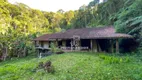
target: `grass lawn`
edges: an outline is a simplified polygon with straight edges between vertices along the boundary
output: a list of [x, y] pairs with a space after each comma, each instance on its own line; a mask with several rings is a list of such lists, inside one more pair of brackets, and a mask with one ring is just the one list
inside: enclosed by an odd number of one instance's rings
[[[66, 53], [58, 55], [56, 54], [44, 58], [38, 59], [40, 58], [29, 57], [17, 59], [15, 58], [12, 60], [10, 60], [3, 62], [0, 63], [0, 80], [142, 80], [142, 56], [140, 55], [126, 55], [124, 56], [108, 54], [104, 54], [86, 53], [77, 53], [74, 52], [70, 53]], [[51, 60], [52, 64], [53, 65], [55, 69], [55, 73], [54, 74], [45, 72], [43, 69], [35, 70], [37, 71], [34, 70], [37, 66], [39, 62], [43, 61], [44, 62], [48, 61], [46, 60]]]

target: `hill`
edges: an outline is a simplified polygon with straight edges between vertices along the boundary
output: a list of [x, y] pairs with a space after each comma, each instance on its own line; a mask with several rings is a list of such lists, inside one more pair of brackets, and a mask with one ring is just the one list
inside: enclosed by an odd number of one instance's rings
[[142, 50], [142, 4], [141, 6], [142, 0], [106, 0], [102, 3], [97, 3], [100, 1], [98, 0], [94, 0], [91, 2], [86, 6], [84, 5], [79, 8], [79, 10], [73, 11], [69, 11], [65, 12], [62, 10], [60, 10], [56, 12], [47, 12], [34, 9], [33, 9], [26, 5], [22, 3], [11, 4], [6, 0], [1, 0], [0, 3], [0, 39], [0, 57], [7, 52], [8, 56], [11, 57], [23, 57], [30, 54], [35, 53], [35, 50], [31, 40], [38, 36], [43, 35], [41, 34], [49, 33], [47, 34], [68, 30], [66, 29], [78, 28], [95, 27], [99, 27], [103, 25], [114, 25], [117, 32], [128, 34], [132, 35], [134, 37], [134, 41], [130, 41], [120, 40], [120, 46], [121, 52], [127, 52], [138, 51]]

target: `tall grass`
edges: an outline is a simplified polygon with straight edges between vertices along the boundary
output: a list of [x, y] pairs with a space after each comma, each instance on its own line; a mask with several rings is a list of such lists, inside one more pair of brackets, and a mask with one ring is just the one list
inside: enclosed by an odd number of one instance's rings
[[[135, 55], [130, 56], [130, 55], [125, 56], [111, 55], [107, 54], [85, 53], [78, 53], [73, 52], [71, 53], [67, 53], [58, 55], [56, 54], [44, 58], [38, 59], [40, 58], [31, 58], [29, 57], [21, 59], [15, 59], [8, 61], [0, 63], [0, 80], [141, 80], [142, 78], [142, 61], [140, 61], [140, 57], [139, 57]], [[44, 62], [46, 61], [49, 60], [52, 62], [55, 69], [55, 73], [54, 74], [48, 73], [42, 69], [35, 70], [39, 62]]]

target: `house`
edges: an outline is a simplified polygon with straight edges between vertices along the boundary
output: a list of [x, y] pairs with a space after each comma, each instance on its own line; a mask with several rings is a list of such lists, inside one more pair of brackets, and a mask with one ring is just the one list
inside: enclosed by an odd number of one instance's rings
[[39, 49], [46, 50], [47, 48], [47, 50], [51, 47], [51, 43], [53, 43], [58, 47], [63, 50], [68, 51], [87, 51], [100, 52], [104, 51], [102, 52], [115, 52], [113, 51], [119, 52], [119, 41], [117, 40], [121, 39], [125, 39], [123, 38], [127, 39], [134, 38], [131, 35], [119, 33], [116, 33], [114, 28], [113, 26], [109, 26], [107, 27], [90, 28], [75, 29], [71, 29], [64, 32], [55, 33], [51, 34], [46, 34], [36, 38], [35, 40], [34, 38], [35, 44], [36, 42], [36, 47]]

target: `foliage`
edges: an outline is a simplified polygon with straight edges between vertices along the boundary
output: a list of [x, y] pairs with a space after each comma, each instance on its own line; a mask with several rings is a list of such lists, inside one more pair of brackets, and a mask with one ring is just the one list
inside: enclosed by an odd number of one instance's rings
[[[31, 40], [38, 36], [39, 36], [46, 33], [52, 33], [59, 32], [63, 30], [74, 28], [78, 28], [99, 27], [103, 25], [114, 25], [116, 29], [117, 32], [120, 32], [132, 35], [136, 40], [127, 42], [124, 40], [120, 41], [121, 45], [121, 50], [128, 51], [133, 51], [136, 49], [140, 49], [141, 47], [142, 42], [141, 38], [142, 34], [142, 15], [142, 9], [141, 0], [104, 0], [103, 4], [98, 2], [101, 0], [95, 0], [91, 1], [88, 5], [85, 5], [81, 6], [79, 10], [73, 11], [69, 11], [65, 12], [62, 10], [60, 10], [56, 12], [47, 12], [34, 9], [32, 9], [28, 6], [24, 4], [21, 3], [11, 4], [6, 0], [1, 0], [0, 5], [0, 54], [4, 54], [4, 49], [8, 47], [8, 53], [9, 57], [13, 57], [15, 56], [19, 57], [25, 55], [24, 53], [26, 52], [26, 56], [27, 55], [31, 53], [34, 53], [35, 50], [33, 44]], [[130, 45], [134, 47], [129, 47], [130, 43], [132, 43], [135, 45]], [[124, 46], [124, 45], [128, 45], [129, 46]], [[128, 47], [127, 49], [124, 47]]]
[[57, 45], [56, 47], [55, 43], [51, 43], [51, 51], [55, 53], [57, 50]]
[[[134, 39], [135, 37], [136, 42], [132, 41], [134, 42], [130, 42], [135, 44], [132, 45], [130, 45], [136, 48], [139, 47], [140, 43], [141, 45], [142, 39], [141, 41], [142, 33], [141, 35], [142, 27], [142, 15], [141, 17], [142, 13], [142, 4], [141, 6], [142, 0], [136, 0], [136, 1], [134, 0], [133, 4], [129, 5], [130, 6], [124, 7], [122, 10], [121, 9], [117, 15], [116, 13], [117, 17], [117, 22], [116, 20], [115, 25], [117, 32], [126, 33], [132, 35], [133, 35]], [[125, 43], [123, 40], [121, 44], [125, 44]], [[129, 1], [131, 0], [127, 1], [127, 3], [130, 2], [128, 3], [132, 3]], [[130, 47], [128, 46], [127, 48], [129, 49]]]
[[[46, 31], [48, 30], [42, 29], [44, 24], [44, 26], [49, 25], [44, 23], [49, 23], [48, 22], [48, 21], [41, 12], [37, 10], [33, 10], [31, 9], [27, 6], [21, 3], [18, 3], [14, 5], [7, 2], [3, 2], [5, 3], [0, 3], [0, 15], [1, 13], [0, 19], [1, 17], [0, 22], [1, 22], [0, 25], [0, 48], [1, 46], [0, 51], [1, 52], [0, 54], [4, 54], [3, 49], [7, 47], [8, 49], [8, 56], [11, 57], [16, 56], [18, 57], [28, 55], [30, 53], [35, 51], [34, 47], [31, 42], [32, 39], [36, 37], [37, 33]], [[34, 13], [36, 15], [33, 15], [33, 11]], [[38, 30], [37, 28], [38, 26]], [[41, 18], [38, 18], [39, 17]], [[42, 31], [39, 31], [40, 30]]]
[[60, 54], [64, 53], [64, 51], [63, 51], [57, 47], [56, 43], [51, 43], [51, 50], [53, 53]]
[[[125, 55], [121, 56], [115, 55], [102, 54], [98, 53], [99, 54], [91, 53], [77, 53], [73, 52], [75, 53], [67, 53], [59, 55], [55, 54], [47, 57], [45, 58], [34, 58], [30, 57], [22, 58], [15, 58], [15, 59], [3, 62], [0, 65], [0, 79], [11, 80], [19, 79], [20, 80], [34, 79], [41, 80], [41, 79], [44, 80], [52, 79], [57, 80], [72, 80], [70, 79], [77, 80], [89, 80], [87, 79], [94, 80], [117, 80], [115, 79], [120, 80], [120, 79], [127, 80], [127, 79], [134, 80], [141, 80], [142, 78], [142, 56], [141, 54], [137, 55], [138, 54], [132, 55]], [[37, 66], [39, 62], [41, 62], [45, 63], [45, 61], [47, 61], [50, 60], [56, 71], [54, 74], [48, 73], [46, 72], [42, 69], [40, 69], [36, 71], [34, 70]], [[112, 62], [114, 63], [112, 64], [105, 61], [109, 58], [117, 59], [117, 60]], [[122, 57], [122, 62], [115, 62], [118, 60], [121, 60]], [[131, 60], [127, 62], [127, 59], [129, 59]], [[106, 58], [107, 59], [102, 59], [102, 58]]]
[[32, 9], [26, 5], [22, 3], [11, 4], [6, 0], [2, 0], [2, 2], [0, 2], [0, 38], [0, 54], [5, 54], [4, 52], [4, 48], [8, 47], [8, 56], [11, 57], [17, 56], [18, 57], [22, 56], [25, 52], [26, 54], [27, 55], [35, 52], [34, 46], [31, 40], [40, 35], [47, 33], [59, 32], [63, 29], [67, 29], [71, 27], [71, 21], [73, 17], [74, 19], [74, 12], [72, 11], [65, 12], [65, 13], [62, 11], [61, 10], [56, 13], [50, 12], [41, 11], [34, 9]]
[[100, 54], [99, 57], [105, 61], [103, 62], [110, 64], [121, 63], [125, 63], [130, 62], [131, 59], [128, 57], [122, 58], [124, 57], [116, 57], [119, 55], [115, 56], [116, 55], [111, 56], [103, 54]]
[[100, 0], [95, 0], [91, 1], [88, 5], [88, 7], [91, 7], [97, 5], [95, 4], [99, 4]]

